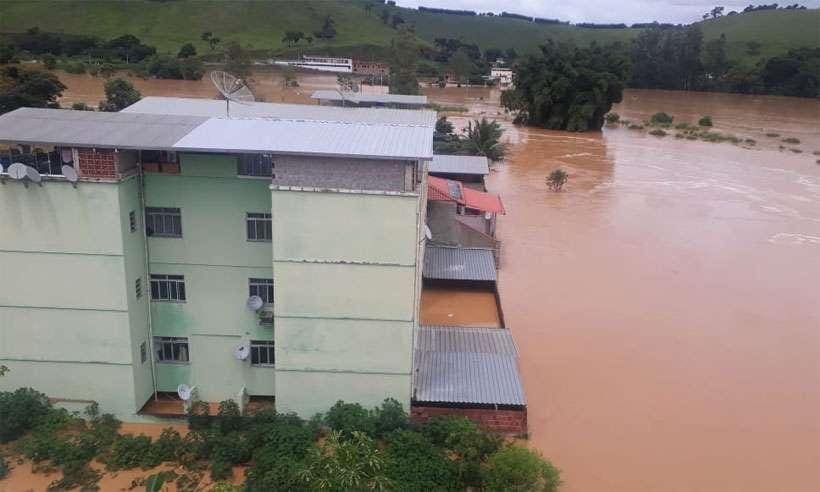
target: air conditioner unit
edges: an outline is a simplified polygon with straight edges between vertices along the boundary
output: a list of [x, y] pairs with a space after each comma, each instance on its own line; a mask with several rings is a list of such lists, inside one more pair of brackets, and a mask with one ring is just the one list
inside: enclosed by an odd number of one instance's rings
[[259, 324], [262, 325], [272, 325], [274, 316], [274, 312], [272, 307], [266, 307], [258, 310]]

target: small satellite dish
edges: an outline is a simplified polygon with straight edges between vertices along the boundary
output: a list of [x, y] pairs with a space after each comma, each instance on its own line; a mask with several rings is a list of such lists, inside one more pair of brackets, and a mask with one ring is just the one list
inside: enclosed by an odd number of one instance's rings
[[189, 401], [192, 395], [192, 389], [186, 384], [180, 384], [177, 388], [177, 393], [180, 398], [185, 401]]
[[492, 213], [490, 212], [486, 212], [484, 216], [486, 220], [491, 220], [492, 218]]
[[425, 237], [428, 241], [432, 240], [432, 233], [430, 229], [426, 224], [424, 227], [424, 233]]
[[64, 165], [61, 168], [62, 173], [66, 180], [72, 183], [76, 183], [78, 180], [78, 175], [75, 169], [72, 166]]
[[41, 183], [42, 177], [37, 169], [30, 166], [26, 166], [26, 175], [28, 179], [35, 183]]
[[245, 342], [236, 346], [234, 351], [234, 355], [237, 360], [246, 360], [250, 354], [250, 348], [249, 343]]
[[255, 98], [245, 81], [229, 73], [222, 71], [213, 71], [210, 75], [211, 80], [215, 87], [226, 100], [226, 108], [227, 116], [230, 117], [230, 102], [237, 102], [242, 104], [254, 102]]
[[8, 173], [11, 178], [17, 180], [21, 180], [27, 176], [27, 167], [24, 163], [16, 162], [10, 165], [8, 169]]
[[258, 295], [253, 295], [248, 298], [246, 304], [247, 308], [252, 311], [257, 311], [263, 307], [264, 301]]

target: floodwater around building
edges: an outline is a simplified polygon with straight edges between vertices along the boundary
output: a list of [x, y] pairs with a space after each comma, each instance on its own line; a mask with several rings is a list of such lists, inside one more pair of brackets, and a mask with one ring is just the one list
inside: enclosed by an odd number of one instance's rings
[[[689, 123], [708, 113], [717, 129], [757, 141], [750, 149], [730, 144], [660, 138], [624, 128], [579, 134], [516, 127], [504, 122], [512, 149], [508, 160], [489, 175], [488, 190], [501, 194], [508, 214], [499, 219], [498, 236], [503, 243], [499, 285], [505, 320], [518, 342], [528, 403], [531, 442], [564, 471], [565, 491], [771, 491], [811, 491], [820, 489], [820, 241], [820, 156], [820, 100], [629, 90], [615, 111], [636, 121], [663, 110]], [[447, 88], [424, 91], [435, 102], [468, 106], [471, 116], [499, 117], [497, 90]], [[209, 82], [137, 81], [137, 87], [147, 95], [213, 97]], [[100, 79], [67, 80], [66, 101], [97, 102], [102, 96]], [[284, 100], [296, 102], [314, 87], [334, 82], [333, 76], [312, 75]], [[563, 193], [548, 192], [544, 177], [560, 166], [571, 175]], [[257, 74], [267, 101], [279, 101], [281, 82]], [[801, 140], [797, 145], [781, 141], [789, 136]]]

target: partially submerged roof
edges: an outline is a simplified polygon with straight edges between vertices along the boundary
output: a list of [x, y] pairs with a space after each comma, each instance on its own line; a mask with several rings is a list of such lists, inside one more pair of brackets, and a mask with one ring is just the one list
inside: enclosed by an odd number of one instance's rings
[[72, 146], [111, 147], [125, 149], [153, 148], [160, 149], [170, 149], [181, 138], [208, 119], [207, 118], [192, 116], [168, 116], [31, 108], [21, 108], [0, 116], [0, 141], [28, 144], [46, 144]]
[[471, 189], [463, 186], [461, 182], [432, 176], [428, 176], [428, 200], [439, 201], [452, 201], [460, 204], [466, 207], [484, 212], [495, 213], [506, 213], [504, 207], [499, 196], [494, 194]]
[[419, 326], [416, 336], [414, 356], [413, 401], [432, 403], [507, 405], [524, 406], [526, 401], [517, 363], [517, 348], [509, 330], [500, 328], [486, 328], [431, 326]]
[[223, 118], [183, 115], [149, 114], [126, 112], [112, 113], [48, 109], [22, 108], [0, 116], [0, 142], [126, 149], [145, 149], [223, 153], [230, 152], [254, 152], [377, 159], [428, 160], [432, 158], [433, 129], [429, 126], [380, 123], [252, 118]]
[[467, 248], [431, 245], [427, 245], [425, 249], [423, 272], [423, 277], [432, 280], [456, 280], [494, 282], [497, 278], [495, 262], [492, 250], [484, 248]]
[[487, 158], [483, 156], [473, 156], [445, 155], [435, 154], [428, 167], [428, 173], [485, 175], [489, 174], [489, 162]]
[[320, 100], [339, 101], [345, 101], [357, 104], [364, 103], [409, 105], [422, 106], [427, 104], [427, 97], [422, 95], [405, 95], [393, 94], [371, 93], [345, 93], [344, 97], [338, 92], [334, 90], [317, 90], [312, 94], [311, 98]]
[[[261, 102], [252, 102], [248, 103], [231, 103], [230, 108], [231, 117], [347, 122], [352, 123], [416, 125], [434, 127], [437, 113], [427, 110], [421, 111], [415, 110], [380, 108], [346, 108], [331, 106], [296, 104], [285, 104]], [[196, 98], [162, 97], [148, 96], [121, 111], [127, 113], [136, 113], [170, 115], [187, 115], [209, 117], [226, 117], [226, 104], [224, 100]]]

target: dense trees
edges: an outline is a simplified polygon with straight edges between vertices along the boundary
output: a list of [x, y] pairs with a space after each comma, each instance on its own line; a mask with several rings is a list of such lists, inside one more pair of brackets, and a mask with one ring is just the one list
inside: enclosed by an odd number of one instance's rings
[[787, 54], [769, 59], [762, 67], [760, 71], [760, 78], [764, 88], [767, 93], [791, 96], [806, 97], [820, 97], [820, 48], [802, 48], [795, 50], [790, 50]]
[[139, 101], [142, 97], [139, 91], [136, 90], [131, 83], [123, 79], [117, 78], [106, 82], [104, 88], [106, 100], [100, 102], [99, 109], [102, 111], [116, 112]]
[[45, 107], [56, 106], [57, 99], [66, 88], [54, 74], [47, 72], [21, 69], [15, 66], [8, 66], [0, 70], [0, 114], [22, 107]]
[[401, 94], [414, 95], [419, 93], [419, 88], [417, 76], [417, 68], [418, 48], [415, 37], [414, 31], [408, 26], [402, 26], [399, 30], [398, 34], [391, 43], [389, 89], [391, 94]]
[[702, 65], [700, 59], [702, 47], [702, 34], [697, 25], [679, 28], [658, 28], [645, 30], [634, 40], [631, 51], [632, 75], [630, 86], [641, 88], [655, 88], [685, 90], [696, 89], [696, 84], [702, 72]]
[[460, 155], [478, 155], [485, 156], [492, 161], [499, 161], [505, 156], [507, 148], [501, 141], [503, 130], [497, 121], [485, 119], [470, 121], [462, 134], [455, 134], [453, 124], [448, 121], [446, 117], [440, 117], [436, 123], [434, 138], [434, 152], [439, 154]]
[[621, 100], [628, 69], [628, 63], [622, 49], [616, 46], [603, 47], [593, 43], [590, 47], [585, 48], [549, 42], [542, 46], [540, 55], [531, 55], [519, 61], [515, 75], [515, 88], [502, 94], [502, 103], [507, 109], [516, 113], [519, 121], [544, 128], [583, 131], [602, 128], [604, 116], [611, 108], [612, 104]]

